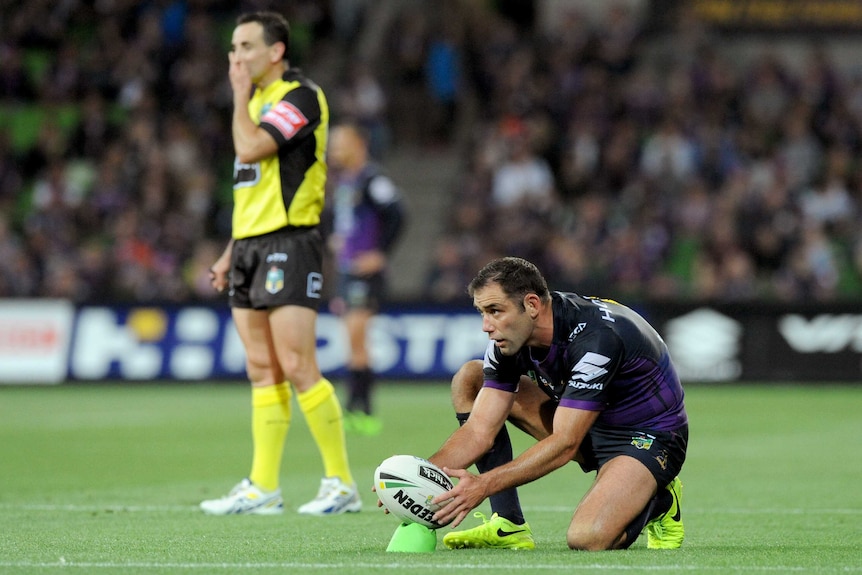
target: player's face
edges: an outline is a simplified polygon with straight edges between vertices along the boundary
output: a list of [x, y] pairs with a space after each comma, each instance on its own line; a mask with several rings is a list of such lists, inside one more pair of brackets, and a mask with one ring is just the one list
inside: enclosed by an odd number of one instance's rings
[[[252, 82], [257, 84], [268, 75], [273, 73], [273, 69], [281, 64], [281, 58], [278, 50], [281, 44], [277, 43], [272, 46], [266, 46], [263, 35], [263, 26], [257, 22], [248, 22], [237, 26], [234, 30], [231, 45], [232, 56], [248, 69]], [[279, 67], [276, 73], [280, 75], [281, 71]]]
[[483, 331], [485, 331], [503, 355], [514, 355], [524, 346], [532, 334], [533, 328], [533, 320], [523, 307], [516, 302], [511, 300], [495, 282], [475, 291], [473, 296], [474, 305], [482, 316]]
[[350, 163], [351, 151], [354, 145], [350, 130], [344, 127], [333, 128], [330, 135], [327, 154], [330, 166], [337, 169], [347, 168]]

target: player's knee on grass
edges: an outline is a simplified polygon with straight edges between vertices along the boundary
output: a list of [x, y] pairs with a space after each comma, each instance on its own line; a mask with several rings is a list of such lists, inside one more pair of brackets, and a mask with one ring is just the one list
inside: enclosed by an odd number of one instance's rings
[[453, 377], [451, 385], [451, 392], [452, 402], [455, 409], [456, 413], [469, 413], [483, 384], [483, 364], [481, 360], [471, 360], [464, 364]]
[[613, 549], [620, 536], [610, 534], [595, 525], [576, 524], [572, 523], [567, 531], [567, 544], [569, 548], [573, 550], [592, 551], [599, 551]]

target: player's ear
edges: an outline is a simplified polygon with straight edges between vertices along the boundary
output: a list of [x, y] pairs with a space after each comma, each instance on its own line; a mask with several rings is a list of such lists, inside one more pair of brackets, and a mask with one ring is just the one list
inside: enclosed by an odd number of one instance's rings
[[525, 309], [532, 319], [535, 319], [538, 315], [540, 307], [540, 300], [537, 294], [533, 293], [529, 293], [524, 296], [524, 305]]
[[277, 62], [283, 60], [285, 55], [286, 47], [284, 43], [280, 41], [277, 41], [270, 46], [270, 57], [272, 62]]

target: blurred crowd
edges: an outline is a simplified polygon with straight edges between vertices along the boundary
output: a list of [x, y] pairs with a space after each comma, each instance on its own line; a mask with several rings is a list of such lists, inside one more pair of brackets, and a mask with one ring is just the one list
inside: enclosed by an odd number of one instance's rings
[[722, 40], [684, 9], [666, 38], [648, 37], [629, 8], [618, 3], [594, 26], [574, 8], [558, 11], [551, 31], [518, 28], [519, 19], [486, 16], [461, 30], [458, 52], [468, 57], [463, 69], [477, 92], [481, 115], [471, 131], [467, 167], [452, 196], [453, 222], [437, 246], [436, 261], [429, 276], [428, 295], [436, 299], [458, 298], [474, 270], [493, 256], [519, 254], [541, 265], [553, 288], [611, 297], [729, 301], [824, 301], [859, 298], [862, 267], [862, 77], [834, 65], [823, 46], [805, 45], [803, 61], [790, 62], [768, 46], [746, 63], [722, 51]]
[[[559, 1], [552, 27], [540, 23], [534, 2], [394, 2], [401, 9], [380, 33], [378, 55], [356, 50], [371, 2], [286, 2], [294, 36], [291, 61], [316, 79], [321, 57], [340, 65], [326, 89], [335, 120], [352, 118], [369, 129], [374, 153], [381, 159], [392, 145], [459, 148], [464, 167], [452, 177], [446, 233], [431, 242], [425, 300], [463, 303], [466, 283], [489, 258], [507, 254], [527, 257], [544, 269], [552, 287], [605, 296], [743, 301], [766, 299], [824, 301], [862, 296], [862, 163], [862, 78], [835, 64], [822, 46], [812, 45], [794, 66], [767, 49], [751, 62], [736, 62], [721, 50], [722, 39], [683, 12], [666, 39], [649, 36], [627, 4], [613, 5], [599, 21]], [[232, 150], [226, 52], [237, 11], [261, 6], [214, 0], [32, 0], [3, 15], [0, 48], [0, 297], [61, 297], [79, 301], [187, 301], [213, 298], [206, 271], [221, 251], [230, 231]], [[39, 129], [23, 146], [7, 127], [35, 110]]]
[[[5, 111], [0, 147], [0, 297], [60, 297], [80, 301], [183, 301], [215, 297], [206, 274], [230, 236], [231, 181], [233, 158], [230, 125], [232, 100], [227, 78], [227, 54], [235, 19], [241, 9], [263, 7], [216, 0], [121, 0], [88, 2], [80, 0], [33, 0], [3, 11], [4, 36], [0, 41], [0, 100]], [[311, 1], [290, 2], [295, 64], [300, 62], [318, 25], [328, 34], [325, 14]], [[29, 120], [18, 132], [37, 131], [29, 145], [16, 145], [14, 123]]]

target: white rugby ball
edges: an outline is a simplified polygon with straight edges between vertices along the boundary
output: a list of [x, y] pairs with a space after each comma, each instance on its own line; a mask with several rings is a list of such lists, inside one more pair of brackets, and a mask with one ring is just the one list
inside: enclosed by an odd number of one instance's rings
[[434, 521], [433, 515], [441, 506], [430, 503], [433, 498], [453, 488], [452, 480], [437, 466], [425, 459], [410, 455], [395, 455], [384, 460], [375, 470], [374, 481], [378, 498], [390, 513], [404, 522], [421, 524], [432, 529], [436, 529], [445, 525]]

